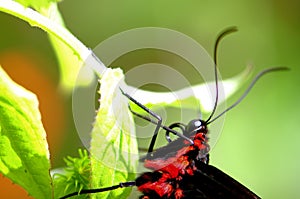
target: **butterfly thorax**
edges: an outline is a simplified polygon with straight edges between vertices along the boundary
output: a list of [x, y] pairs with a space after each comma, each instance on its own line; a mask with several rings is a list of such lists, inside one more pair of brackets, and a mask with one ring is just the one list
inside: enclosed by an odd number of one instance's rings
[[[156, 194], [160, 197], [164, 197], [177, 196], [174, 198], [183, 198], [183, 191], [178, 187], [183, 177], [186, 175], [192, 176], [197, 169], [195, 165], [195, 161], [202, 161], [206, 163], [209, 149], [207, 134], [207, 130], [206, 126], [201, 123], [201, 120], [192, 120], [186, 127], [184, 134], [193, 140], [193, 144], [183, 139], [179, 139], [172, 142], [168, 145], [160, 149], [153, 154], [153, 158], [149, 159], [145, 159], [144, 166], [149, 169], [153, 170], [153, 172], [148, 172], [141, 175], [136, 181], [139, 190], [145, 194]], [[161, 152], [169, 155], [162, 156], [156, 155]], [[166, 150], [175, 150], [166, 153]]]

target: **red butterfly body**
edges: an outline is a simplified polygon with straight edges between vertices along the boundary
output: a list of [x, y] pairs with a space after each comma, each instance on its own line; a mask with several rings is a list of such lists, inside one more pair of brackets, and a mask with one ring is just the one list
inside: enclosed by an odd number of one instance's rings
[[144, 194], [140, 199], [166, 198], [181, 199], [190, 198], [188, 199], [199, 198], [250, 198], [259, 198], [247, 188], [223, 172], [212, 166], [208, 165], [208, 155], [209, 149], [207, 133], [208, 133], [205, 122], [201, 120], [192, 120], [187, 126], [184, 132], [184, 134], [193, 140], [194, 144], [192, 145], [187, 141], [181, 138], [171, 142], [167, 146], [160, 148], [149, 156], [143, 159], [145, 167], [154, 171], [151, 172], [147, 172], [143, 174], [135, 180], [138, 190]]

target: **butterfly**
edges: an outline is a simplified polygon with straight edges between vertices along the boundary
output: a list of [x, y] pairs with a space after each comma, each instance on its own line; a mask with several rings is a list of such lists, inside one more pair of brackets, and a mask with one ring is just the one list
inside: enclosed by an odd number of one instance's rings
[[[197, 119], [191, 120], [188, 124], [178, 123], [174, 123], [168, 126], [163, 126], [161, 117], [142, 104], [125, 92], [120, 88], [121, 92], [132, 102], [137, 105], [155, 119], [140, 114], [130, 109], [133, 114], [156, 125], [156, 127], [149, 146], [147, 155], [140, 160], [144, 162], [144, 167], [150, 169], [151, 171], [143, 173], [133, 181], [121, 182], [115, 186], [93, 189], [86, 189], [63, 196], [61, 199], [69, 198], [76, 195], [97, 193], [122, 188], [136, 186], [141, 193], [140, 199], [211, 199], [229, 198], [250, 199], [256, 199], [261, 198], [246, 187], [231, 177], [217, 168], [209, 164], [209, 153], [210, 147], [208, 143], [208, 125], [233, 108], [243, 100], [260, 77], [270, 72], [289, 69], [285, 67], [275, 67], [266, 69], [260, 72], [252, 81], [242, 96], [233, 104], [218, 115], [213, 117], [217, 107], [218, 103], [217, 61], [216, 57], [218, 45], [222, 38], [228, 34], [237, 31], [237, 27], [229, 27], [220, 33], [215, 43], [214, 53], [216, 93], [216, 97], [214, 107], [210, 115], [207, 120]], [[169, 143], [163, 147], [153, 150], [158, 133], [160, 129], [165, 129], [165, 138]], [[173, 134], [179, 138], [174, 140], [170, 139], [170, 134]]]

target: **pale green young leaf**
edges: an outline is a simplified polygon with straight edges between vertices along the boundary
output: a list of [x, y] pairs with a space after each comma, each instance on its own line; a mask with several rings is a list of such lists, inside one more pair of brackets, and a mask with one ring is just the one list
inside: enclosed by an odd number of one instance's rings
[[52, 2], [55, 3], [61, 1], [59, 0], [16, 0], [14, 1], [18, 2], [26, 7], [31, 7], [37, 10], [41, 10], [43, 8], [48, 8], [49, 6]]
[[[60, 85], [61, 89], [62, 89], [68, 93], [70, 93], [72, 90], [74, 86], [76, 78], [80, 68], [83, 64], [83, 60], [79, 58], [69, 46], [63, 42], [53, 34], [48, 34], [51, 43], [59, 63], [60, 75]], [[47, 9], [43, 9], [42, 8], [41, 13], [52, 21], [62, 26], [63, 27], [65, 27], [65, 24], [56, 3], [51, 3]]]
[[46, 139], [46, 134], [41, 121], [41, 116], [38, 107], [38, 100], [34, 94], [13, 82], [3, 70], [0, 66], [0, 139], [0, 171], [2, 174], [21, 186], [32, 196], [36, 198], [52, 198], [52, 185], [49, 172], [50, 166], [48, 146]]
[[[164, 107], [166, 106], [178, 108], [197, 109], [198, 107], [195, 105], [199, 104], [199, 109], [203, 112], [207, 113], [212, 111], [214, 103], [214, 98], [210, 97], [213, 95], [209, 92], [208, 88], [215, 88], [215, 82], [209, 82], [206, 84], [202, 84], [194, 85], [190, 88], [183, 88], [183, 89], [171, 92], [156, 92], [146, 91], [141, 89], [137, 89], [129, 86], [127, 86], [126, 90], [132, 93], [132, 97], [136, 98], [142, 104], [153, 110], [159, 107]], [[219, 95], [219, 104], [220, 104], [233, 95], [240, 89], [249, 78], [252, 72], [253, 68], [249, 65], [244, 71], [237, 75], [231, 78], [225, 80], [219, 81], [219, 89], [222, 84], [223, 90], [225, 95]], [[132, 109], [136, 112], [143, 114], [146, 113], [142, 109], [136, 106], [132, 106]]]
[[[91, 184], [92, 188], [107, 187], [131, 180], [134, 180], [135, 176], [134, 174], [137, 163], [137, 143], [135, 137], [135, 129], [132, 116], [128, 109], [128, 100], [121, 92], [118, 85], [123, 85], [124, 77], [122, 71], [119, 69], [107, 69], [100, 81], [100, 107], [98, 111], [92, 133], [90, 153], [91, 153], [91, 168], [92, 172], [91, 179]], [[103, 199], [104, 198], [126, 198], [132, 189], [128, 188], [123, 189], [119, 189], [109, 192], [94, 194], [95, 197]]]
[[60, 64], [61, 74], [61, 87], [66, 91], [71, 91], [75, 83], [77, 73], [79, 69], [83, 64], [83, 60], [85, 60], [91, 55], [91, 51], [80, 41], [65, 28], [62, 19], [55, 2], [49, 2], [48, 7], [42, 7], [38, 10], [34, 10], [19, 3], [11, 0], [0, 0], [0, 11], [1, 11], [19, 18], [27, 22], [32, 26], [41, 28], [45, 31], [50, 35], [50, 39], [54, 47], [55, 52], [57, 55]]

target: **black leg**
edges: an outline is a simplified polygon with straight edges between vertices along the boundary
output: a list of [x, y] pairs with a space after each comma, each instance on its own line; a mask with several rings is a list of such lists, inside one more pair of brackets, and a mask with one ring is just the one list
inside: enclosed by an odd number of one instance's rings
[[87, 194], [103, 192], [113, 190], [119, 188], [129, 187], [136, 186], [136, 185], [135, 181], [127, 181], [129, 182], [118, 183], [120, 184], [109, 187], [94, 189], [84, 189], [78, 192], [74, 192], [70, 194], [64, 196], [59, 199], [64, 199], [69, 198], [73, 196], [79, 196], [77, 195]]
[[157, 122], [153, 120], [149, 117], [142, 115], [132, 110], [130, 105], [128, 105], [128, 107], [131, 113], [136, 116], [143, 119], [156, 125], [157, 125]]
[[207, 154], [206, 157], [206, 164], [209, 164], [209, 154]]
[[152, 119], [141, 115], [132, 111], [131, 112], [136, 115], [146, 120], [155, 124], [156, 124], [156, 127], [152, 138], [148, 149], [148, 156], [153, 151], [154, 145], [156, 141], [157, 135], [162, 123], [162, 118], [158, 115], [142, 104], [140, 103], [136, 100], [126, 93], [120, 88], [121, 91], [124, 96], [125, 96], [131, 101], [137, 105], [145, 111], [152, 116], [157, 119], [157, 122], [153, 121]]
[[[170, 142], [172, 141], [169, 136], [169, 133], [171, 133], [190, 142], [192, 145], [193, 143], [193, 141], [189, 138], [183, 135], [183, 133], [180, 133], [174, 130], [174, 124], [173, 124], [168, 127], [168, 126], [161, 125], [160, 127], [166, 130], [166, 136], [165, 136], [167, 141]], [[132, 114], [143, 119], [152, 123], [156, 125], [158, 125], [158, 123], [154, 120], [153, 120], [149, 117], [142, 115], [136, 112], [131, 109], [130, 105], [128, 105], [128, 107]], [[185, 125], [181, 123], [175, 123], [181, 125], [180, 129], [181, 127], [182, 132], [184, 132]]]
[[[175, 124], [171, 124], [168, 128], [172, 129], [175, 128], [180, 128], [182, 132], [182, 134], [184, 134], [186, 126], [185, 124], [181, 123], [173, 123]], [[170, 132], [167, 128], [166, 130], [165, 137], [166, 139], [169, 143], [173, 141], [172, 140], [169, 135]]]

